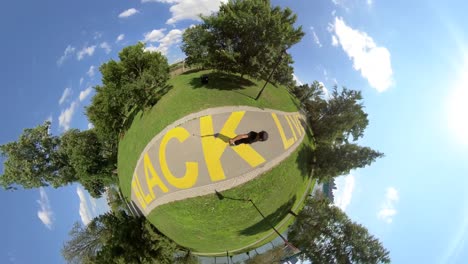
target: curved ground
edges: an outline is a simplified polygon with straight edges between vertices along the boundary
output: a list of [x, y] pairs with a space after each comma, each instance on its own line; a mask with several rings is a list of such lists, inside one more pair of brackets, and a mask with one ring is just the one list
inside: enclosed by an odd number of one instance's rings
[[[305, 122], [298, 112], [289, 113], [268, 109], [263, 110], [251, 107], [241, 106], [212, 108], [187, 116], [175, 122], [166, 128], [153, 138], [142, 153], [135, 169], [132, 184], [132, 199], [146, 216], [157, 206], [171, 202], [227, 190], [247, 182], [267, 171], [289, 156], [302, 142], [305, 132]], [[262, 130], [267, 131], [269, 135], [268, 141], [229, 147], [228, 140], [239, 134]]]
[[[147, 217], [157, 228], [180, 245], [190, 248], [197, 252], [223, 252], [242, 248], [259, 240], [264, 244], [275, 237], [269, 237], [271, 231], [270, 224], [277, 225], [285, 219], [290, 209], [301, 208], [301, 198], [307, 191], [309, 180], [311, 151], [312, 147], [310, 131], [307, 131], [303, 141], [292, 154], [271, 170], [244, 184], [223, 192], [225, 199], [221, 200], [213, 194], [162, 205], [152, 210]], [[185, 74], [175, 77], [170, 81], [174, 88], [160, 100], [156, 106], [144, 113], [136, 116], [132, 125], [119, 144], [118, 170], [122, 193], [129, 199], [131, 195], [131, 184], [133, 173], [140, 156], [149, 142], [169, 125], [185, 116], [210, 108], [231, 105], [241, 105], [259, 108], [268, 108], [286, 112], [298, 112], [297, 101], [282, 87], [267, 86], [261, 98], [257, 102], [253, 99], [264, 83], [243, 79], [234, 75], [204, 71]], [[210, 73], [210, 84], [203, 86], [199, 80], [200, 75]], [[250, 203], [244, 201], [251, 198], [266, 217], [264, 220]], [[288, 225], [282, 225], [284, 230]], [[287, 121], [283, 126], [288, 127]]]

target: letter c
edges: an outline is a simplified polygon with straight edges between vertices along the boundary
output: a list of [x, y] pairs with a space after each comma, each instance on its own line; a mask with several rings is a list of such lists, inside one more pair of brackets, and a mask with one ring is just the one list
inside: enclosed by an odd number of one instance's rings
[[181, 177], [177, 177], [173, 175], [169, 168], [167, 164], [166, 153], [166, 148], [168, 143], [172, 138], [176, 138], [181, 143], [185, 141], [190, 135], [185, 128], [181, 127], [176, 127], [167, 132], [162, 139], [159, 150], [159, 158], [161, 169], [165, 177], [169, 183], [175, 187], [180, 189], [184, 189], [192, 187], [196, 183], [198, 176], [198, 162], [186, 162], [186, 170], [185, 174]]

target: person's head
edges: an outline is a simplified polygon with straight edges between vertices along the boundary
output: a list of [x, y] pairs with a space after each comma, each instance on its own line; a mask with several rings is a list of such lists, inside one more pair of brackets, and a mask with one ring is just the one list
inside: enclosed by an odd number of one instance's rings
[[262, 131], [260, 132], [259, 133], [259, 141], [266, 141], [268, 138], [268, 133], [266, 131]]

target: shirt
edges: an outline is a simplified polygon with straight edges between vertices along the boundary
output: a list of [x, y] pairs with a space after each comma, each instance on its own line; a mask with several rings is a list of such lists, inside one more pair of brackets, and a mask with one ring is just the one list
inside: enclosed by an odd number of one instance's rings
[[238, 140], [234, 142], [235, 145], [244, 144], [249, 144], [253, 143], [257, 141], [256, 138], [257, 140], [258, 133], [253, 131], [250, 131], [248, 134], [248, 138], [243, 138]]

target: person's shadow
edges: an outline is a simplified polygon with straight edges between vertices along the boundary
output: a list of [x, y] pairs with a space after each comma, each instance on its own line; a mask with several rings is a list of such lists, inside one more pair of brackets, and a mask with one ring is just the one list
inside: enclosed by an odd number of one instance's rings
[[201, 137], [213, 137], [218, 138], [225, 142], [225, 143], [229, 143], [229, 141], [231, 138], [223, 134], [219, 133], [216, 133], [212, 135], [201, 135]]

